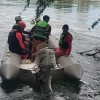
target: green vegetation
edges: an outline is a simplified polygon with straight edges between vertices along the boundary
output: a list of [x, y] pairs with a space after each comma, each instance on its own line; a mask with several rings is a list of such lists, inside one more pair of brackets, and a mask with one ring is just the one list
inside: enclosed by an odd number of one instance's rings
[[[37, 8], [36, 8], [35, 12], [36, 10], [35, 20], [39, 18], [40, 18], [41, 15], [46, 8], [47, 6], [48, 8], [51, 4], [52, 2], [53, 4], [54, 0], [37, 0], [36, 3]], [[28, 6], [29, 8], [30, 0], [27, 0], [27, 3], [23, 10], [24, 12]], [[34, 21], [33, 19], [32, 21]]]
[[37, 0], [36, 4], [37, 6], [36, 11], [36, 15], [35, 19], [39, 18], [43, 12], [46, 8], [47, 6], [48, 8], [51, 4], [52, 2], [53, 4], [54, 0]]

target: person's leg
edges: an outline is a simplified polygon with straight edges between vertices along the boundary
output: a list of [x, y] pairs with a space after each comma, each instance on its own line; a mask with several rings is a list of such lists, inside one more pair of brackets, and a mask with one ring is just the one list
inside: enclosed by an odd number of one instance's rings
[[24, 45], [26, 50], [29, 50], [29, 42], [25, 41], [24, 40]]
[[35, 40], [33, 40], [32, 51], [32, 56], [31, 61], [33, 62], [35, 58], [36, 54], [36, 51], [38, 44], [45, 43], [43, 41]]
[[55, 52], [55, 56], [58, 57], [65, 55], [66, 55], [66, 52], [62, 50], [58, 49], [60, 48], [55, 48], [57, 49], [53, 52]]
[[60, 48], [54, 48], [53, 50], [55, 51], [59, 49]]
[[26, 38], [24, 42], [25, 49], [28, 50], [29, 50], [30, 40], [30, 38]]
[[30, 42], [29, 46], [29, 50], [31, 53], [32, 49], [32, 42]]
[[36, 55], [36, 53], [34, 53], [33, 55], [32, 53], [31, 62], [34, 62]]
[[32, 54], [36, 53], [36, 48], [38, 44], [38, 41], [37, 40], [33, 40], [32, 44], [32, 48], [31, 52]]
[[23, 60], [24, 59], [27, 59], [29, 55], [27, 53], [26, 55], [22, 55]]

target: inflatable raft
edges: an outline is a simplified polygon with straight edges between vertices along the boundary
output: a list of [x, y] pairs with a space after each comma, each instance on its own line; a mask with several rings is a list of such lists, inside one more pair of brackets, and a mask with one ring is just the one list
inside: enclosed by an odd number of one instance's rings
[[19, 75], [19, 71], [20, 65], [21, 57], [17, 54], [10, 52], [8, 48], [8, 44], [7, 44], [5, 52], [3, 58], [1, 62], [0, 71], [0, 77], [1, 75], [2, 79], [9, 80], [14, 79]]
[[42, 81], [43, 83], [42, 85], [49, 90], [52, 91], [51, 86], [51, 80], [55, 79], [56, 78], [62, 78], [77, 79], [81, 79], [83, 72], [83, 70], [81, 64], [71, 55], [68, 57], [62, 56], [57, 59], [56, 60], [53, 48], [55, 48], [59, 47], [58, 43], [58, 39], [57, 39], [51, 35], [50, 34], [48, 44], [39, 44], [37, 48], [37, 54], [34, 62], [32, 62], [28, 59], [20, 59], [22, 58], [18, 55], [9, 51], [7, 48], [5, 54], [4, 52], [4, 57], [3, 57], [0, 69], [0, 74], [3, 80], [4, 79], [9, 80], [18, 78], [25, 81], [29, 81], [37, 84], [38, 83]]

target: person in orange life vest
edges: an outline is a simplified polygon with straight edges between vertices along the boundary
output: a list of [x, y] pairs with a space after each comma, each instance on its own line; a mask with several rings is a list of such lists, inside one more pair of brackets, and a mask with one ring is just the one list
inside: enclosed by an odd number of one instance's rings
[[43, 21], [38, 21], [40, 22], [36, 23], [36, 27], [34, 32], [34, 36], [32, 48], [32, 56], [33, 56], [31, 60], [32, 61], [34, 61], [36, 50], [36, 49], [39, 43], [40, 44], [46, 42], [48, 40], [51, 30], [51, 26], [48, 24], [50, 17], [46, 15], [44, 16], [43, 17]]
[[[29, 32], [24, 30], [23, 33], [24, 33], [23, 35], [22, 33], [23, 40], [25, 47], [29, 49], [31, 51], [32, 44], [30, 40], [30, 38], [33, 33], [34, 32]], [[22, 20], [21, 16], [16, 16], [15, 19], [16, 23], [13, 25], [12, 29], [16, 29], [17, 31], [18, 26], [18, 22], [21, 21], [22, 21]], [[28, 34], [28, 37], [26, 38], [24, 34], [27, 34]]]
[[70, 53], [72, 48], [72, 35], [68, 32], [69, 28], [69, 27], [66, 23], [65, 26], [64, 24], [62, 28], [63, 32], [60, 37], [59, 44], [59, 48], [55, 48], [54, 50], [55, 54], [56, 57], [65, 56], [63, 55], [68, 56], [69, 56]]
[[[24, 29], [26, 26], [26, 25], [23, 21], [19, 21], [18, 23], [18, 27], [17, 30], [14, 29], [10, 31], [9, 36], [8, 34], [8, 39], [9, 49], [11, 52], [16, 53], [23, 56], [22, 57], [22, 58], [27, 59], [28, 55], [29, 56], [28, 52], [29, 54], [29, 51], [27, 51], [24, 45], [23, 40], [22, 34], [24, 30]], [[29, 44], [25, 44], [27, 45]], [[29, 46], [27, 46], [27, 47], [28, 47]]]

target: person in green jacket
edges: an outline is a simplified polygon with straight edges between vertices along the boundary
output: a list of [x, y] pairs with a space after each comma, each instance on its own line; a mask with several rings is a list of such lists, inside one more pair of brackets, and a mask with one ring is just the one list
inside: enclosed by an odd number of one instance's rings
[[[36, 49], [38, 45], [39, 44], [47, 42], [50, 34], [51, 32], [51, 26], [48, 24], [50, 17], [46, 15], [44, 17], [43, 15], [43, 20], [38, 22], [37, 24], [36, 22], [36, 27], [33, 34], [34, 34], [34, 37], [32, 45], [32, 53], [34, 57], [34, 55], [36, 53]], [[33, 61], [34, 58], [33, 56], [31, 62], [32, 61]]]
[[34, 38], [35, 40], [39, 40], [44, 42], [48, 39], [48, 35], [49, 37], [51, 30], [51, 26], [48, 24], [50, 17], [46, 15], [44, 17], [43, 15], [43, 20], [38, 22], [37, 24], [36, 22], [36, 28], [34, 32]]

